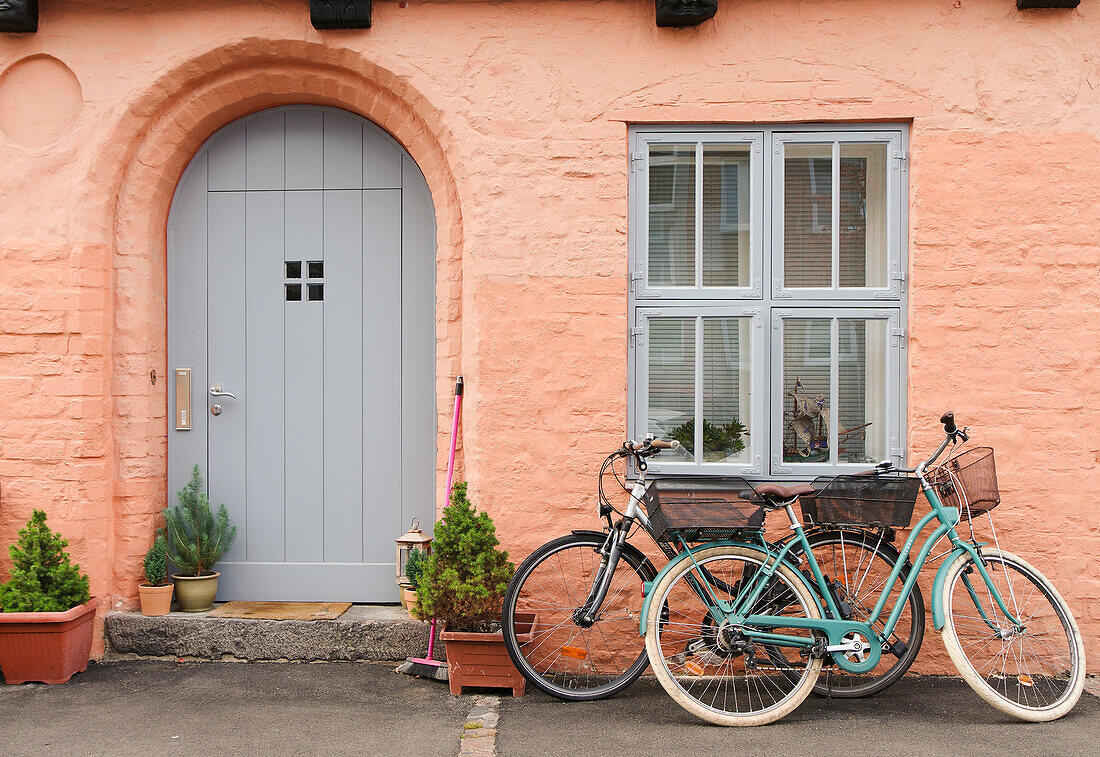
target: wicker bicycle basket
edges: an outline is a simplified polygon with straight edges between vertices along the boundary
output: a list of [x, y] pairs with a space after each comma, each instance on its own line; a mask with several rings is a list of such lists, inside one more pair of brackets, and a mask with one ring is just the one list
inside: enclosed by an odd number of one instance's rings
[[988, 447], [975, 447], [958, 454], [928, 473], [927, 478], [934, 487], [944, 506], [958, 508], [963, 519], [969, 520], [996, 507], [1000, 501], [994, 458], [993, 449]]
[[682, 538], [689, 543], [729, 538], [744, 530], [758, 530], [763, 528], [764, 509], [759, 503], [755, 504], [740, 498], [741, 493], [754, 491], [752, 486], [742, 478], [733, 477], [711, 478], [680, 477], [673, 479], [659, 479], [651, 481], [643, 501], [654, 537], [659, 541], [669, 541], [676, 538]]
[[801, 496], [800, 501], [803, 515], [810, 524], [857, 525], [879, 527], [904, 527], [910, 524], [920, 484], [919, 479], [899, 476], [858, 474], [854, 475], [822, 476], [814, 480], [815, 494]]

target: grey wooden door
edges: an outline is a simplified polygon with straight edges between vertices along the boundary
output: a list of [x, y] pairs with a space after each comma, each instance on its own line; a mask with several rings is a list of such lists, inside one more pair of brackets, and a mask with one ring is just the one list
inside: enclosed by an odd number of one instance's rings
[[[265, 111], [232, 124], [215, 134], [192, 161], [176, 191], [169, 223], [169, 375], [179, 368], [191, 368], [191, 430], [176, 430], [174, 404], [169, 429], [169, 490], [172, 501], [195, 463], [202, 465], [212, 502], [225, 502], [239, 533], [232, 551], [219, 566], [221, 599], [395, 601], [394, 541], [415, 517], [430, 525], [434, 512], [434, 342], [435, 254], [434, 213], [424, 177], [403, 149], [377, 126], [344, 111], [310, 106], [293, 106]], [[211, 397], [211, 386], [237, 396]]]

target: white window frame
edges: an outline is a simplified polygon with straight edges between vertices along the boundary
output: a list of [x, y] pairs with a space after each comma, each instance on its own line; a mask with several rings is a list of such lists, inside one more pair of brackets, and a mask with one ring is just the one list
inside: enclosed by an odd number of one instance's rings
[[[649, 383], [649, 319], [663, 317], [696, 319], [694, 390], [696, 417], [703, 417], [703, 363], [704, 345], [702, 317], [748, 317], [751, 321], [749, 350], [753, 361], [750, 380], [750, 418], [764, 418], [766, 413], [766, 370], [761, 370], [757, 352], [769, 349], [765, 319], [759, 306], [721, 306], [705, 305], [668, 307], [642, 307], [634, 309], [635, 317], [631, 335], [637, 362], [637, 378], [640, 401], [634, 402], [633, 427], [640, 429], [649, 429], [647, 390]], [[666, 453], [649, 461], [649, 470], [655, 473], [691, 475], [761, 475], [764, 470], [765, 447], [753, 437], [751, 429], [745, 440], [749, 463], [697, 462], [683, 458], [683, 454]], [[701, 424], [697, 424], [695, 449], [700, 450]]]
[[[752, 418], [743, 421], [748, 428], [749, 464], [680, 461], [663, 455], [650, 460], [650, 471], [664, 475], [741, 475], [752, 477], [807, 479], [816, 475], [866, 470], [867, 463], [783, 463], [781, 450], [783, 413], [780, 319], [787, 313], [818, 313], [831, 318], [883, 318], [887, 320], [886, 414], [888, 455], [899, 465], [905, 465], [907, 334], [908, 125], [907, 124], [706, 125], [630, 126], [629, 135], [628, 251], [629, 255], [628, 437], [641, 438], [648, 428], [648, 344], [646, 319], [655, 315], [690, 317], [694, 315], [752, 315]], [[835, 160], [841, 142], [881, 142], [887, 144], [887, 205], [886, 216], [888, 286], [819, 289], [783, 287], [782, 274], [783, 151], [786, 144], [832, 142]], [[683, 144], [696, 143], [696, 282], [701, 281], [701, 258], [702, 144], [750, 144], [750, 175], [738, 191], [754, 188], [750, 198], [751, 287], [651, 287], [648, 283], [648, 152], [652, 144]], [[834, 170], [833, 204], [839, 203], [839, 170]], [[702, 377], [696, 372], [697, 410], [702, 402], [697, 389]], [[835, 256], [837, 224], [833, 224]], [[829, 450], [836, 456], [835, 440]], [[831, 437], [838, 432], [834, 422]]]
[[[750, 242], [749, 285], [740, 287], [701, 286], [703, 227], [699, 221], [703, 216], [703, 146], [708, 145], [748, 145], [750, 159], [749, 176], [744, 179], [746, 184], [753, 180], [763, 187], [762, 132], [732, 129], [718, 133], [710, 131], [640, 132], [633, 135], [632, 161], [633, 167], [631, 174], [641, 183], [640, 189], [631, 196], [631, 214], [646, 232], [634, 241], [639, 246], [633, 259], [638, 263], [631, 267], [633, 281], [641, 298], [654, 299], [731, 300], [736, 299], [757, 299], [761, 297], [762, 283], [763, 193], [750, 194], [749, 205]], [[650, 147], [655, 144], [686, 145], [695, 144], [695, 264], [696, 286], [668, 286], [651, 284], [648, 273], [649, 173]]]

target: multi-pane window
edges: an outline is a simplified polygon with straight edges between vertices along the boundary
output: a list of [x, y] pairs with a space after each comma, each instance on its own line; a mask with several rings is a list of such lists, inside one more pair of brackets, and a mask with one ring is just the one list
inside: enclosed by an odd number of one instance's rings
[[796, 476], [863, 468], [886, 457], [901, 461], [904, 412], [905, 130], [902, 126], [868, 129], [839, 127], [822, 128], [634, 129], [631, 134], [631, 432], [680, 440], [682, 451], [655, 459], [650, 467], [658, 472]]

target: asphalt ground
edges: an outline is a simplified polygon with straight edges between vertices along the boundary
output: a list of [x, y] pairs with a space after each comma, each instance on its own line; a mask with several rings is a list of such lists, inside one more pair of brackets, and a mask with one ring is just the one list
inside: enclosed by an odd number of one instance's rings
[[[381, 755], [458, 755], [465, 722], [479, 692], [452, 698], [446, 684], [394, 674], [395, 663], [180, 663], [165, 661], [131, 660], [94, 664], [66, 684], [0, 686], [0, 755]], [[706, 725], [679, 708], [650, 676], [613, 699], [594, 703], [564, 703], [529, 688], [526, 698], [502, 697], [495, 753], [506, 757], [536, 755], [779, 755], [1100, 755], [1100, 699], [1088, 693], [1068, 716], [1052, 724], [1029, 724], [1012, 720], [983, 703], [959, 678], [909, 677], [882, 694], [867, 700], [828, 700], [812, 697], [780, 723], [752, 729], [726, 729]]]

